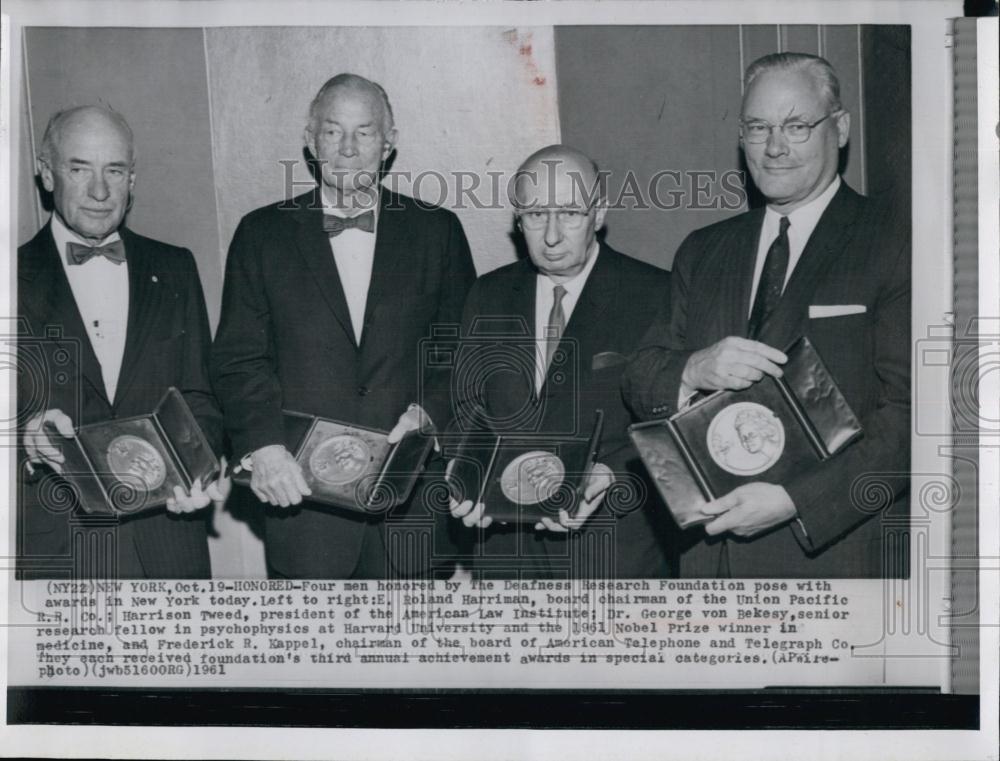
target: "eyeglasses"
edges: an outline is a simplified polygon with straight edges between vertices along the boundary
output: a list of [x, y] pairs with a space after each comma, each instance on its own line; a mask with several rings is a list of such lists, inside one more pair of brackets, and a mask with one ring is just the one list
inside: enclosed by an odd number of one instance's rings
[[814, 122], [810, 123], [797, 120], [788, 121], [780, 125], [774, 125], [764, 121], [740, 121], [742, 138], [749, 144], [761, 144], [767, 142], [774, 129], [779, 129], [787, 141], [791, 143], [804, 143], [810, 138], [812, 130], [818, 125], [830, 117], [840, 112], [836, 111], [828, 114]]
[[550, 214], [554, 214], [561, 229], [568, 230], [579, 229], [590, 214], [590, 208], [582, 209], [565, 208], [551, 209], [521, 209], [517, 213], [522, 225], [526, 229], [534, 231], [544, 229], [547, 225]]

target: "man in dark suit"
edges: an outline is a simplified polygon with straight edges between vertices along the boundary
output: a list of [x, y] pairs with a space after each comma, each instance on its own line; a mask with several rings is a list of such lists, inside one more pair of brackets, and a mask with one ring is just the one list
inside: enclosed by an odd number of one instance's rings
[[263, 501], [284, 509], [266, 512], [265, 545], [269, 574], [279, 578], [379, 578], [388, 574], [384, 517], [314, 504], [299, 466], [284, 445], [282, 408], [373, 428], [391, 429], [390, 441], [431, 422], [440, 425], [448, 419], [448, 370], [443, 365], [422, 361], [421, 350], [436, 323], [457, 323], [465, 294], [475, 275], [467, 240], [455, 214], [379, 188], [379, 172], [397, 140], [391, 107], [381, 86], [355, 75], [341, 74], [325, 83], [313, 101], [305, 138], [320, 170], [320, 186], [304, 195], [251, 212], [241, 221], [229, 249], [221, 320], [213, 351], [213, 375], [236, 456], [249, 455], [253, 492]]
[[883, 207], [856, 194], [838, 177], [838, 152], [848, 141], [850, 117], [841, 105], [836, 74], [825, 60], [806, 54], [785, 53], [766, 56], [748, 67], [741, 119], [741, 142], [749, 170], [768, 205], [692, 233], [680, 247], [674, 263], [671, 313], [655, 324], [626, 372], [623, 389], [636, 414], [644, 418], [665, 417], [696, 392], [747, 388], [767, 375], [779, 376], [786, 358], [780, 349], [802, 334], [809, 337], [862, 424], [865, 436], [831, 459], [803, 471], [784, 483], [753, 482], [739, 487], [702, 508], [715, 519], [690, 533], [695, 544], [681, 556], [682, 576], [876, 577], [907, 572], [882, 536], [886, 527], [906, 521], [909, 456], [910, 373], [910, 256], [908, 224]]
[[[197, 482], [189, 495], [177, 488], [166, 509], [113, 519], [88, 519], [55, 484], [50, 471], [61, 472], [64, 461], [60, 441], [48, 438], [44, 424], [52, 424], [65, 439], [73, 436], [76, 425], [151, 413], [169, 386], [178, 387], [217, 452], [221, 444], [222, 417], [211, 391], [208, 374], [209, 327], [199, 278], [191, 252], [140, 236], [123, 225], [135, 179], [133, 134], [121, 115], [102, 107], [79, 107], [56, 114], [46, 129], [38, 161], [42, 184], [53, 196], [54, 214], [40, 232], [17, 251], [20, 320], [18, 395], [23, 447], [18, 537], [19, 567], [23, 578], [106, 574], [124, 578], [201, 578], [210, 577], [206, 514], [184, 515], [225, 497], [218, 483], [203, 490]], [[108, 538], [113, 538], [114, 554], [102, 554]]]
[[[466, 342], [459, 354], [456, 373], [457, 428], [482, 427], [507, 435], [589, 434], [597, 408], [605, 412], [604, 428], [598, 455], [599, 463], [584, 494], [585, 501], [576, 516], [543, 517], [534, 530], [493, 524], [488, 505], [452, 504], [452, 513], [468, 527], [478, 527], [478, 540], [470, 566], [486, 576], [546, 576], [569, 572], [572, 576], [661, 577], [672, 573], [667, 552], [671, 520], [641, 478], [637, 457], [626, 436], [630, 418], [620, 394], [620, 379], [626, 356], [633, 351], [659, 308], [665, 307], [669, 292], [669, 273], [619, 253], [596, 239], [608, 209], [598, 193], [598, 171], [591, 158], [572, 148], [556, 145], [541, 149], [526, 160], [516, 175], [513, 203], [529, 257], [485, 275], [474, 283], [464, 308], [462, 336]], [[581, 533], [572, 539], [583, 543], [583, 553], [567, 553], [567, 532]], [[613, 478], [620, 483], [599, 515], [595, 515]], [[496, 339], [498, 346], [485, 352], [479, 347]], [[518, 361], [517, 356], [534, 356], [534, 363]], [[601, 539], [602, 534], [615, 536], [613, 545]], [[534, 351], [523, 354], [526, 341]]]

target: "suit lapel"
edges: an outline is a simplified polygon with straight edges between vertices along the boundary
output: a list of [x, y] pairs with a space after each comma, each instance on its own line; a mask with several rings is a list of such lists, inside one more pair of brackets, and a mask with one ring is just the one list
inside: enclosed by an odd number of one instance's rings
[[352, 344], [357, 345], [343, 288], [329, 242], [329, 236], [322, 228], [322, 203], [318, 187], [310, 197], [301, 197], [295, 200], [295, 224], [294, 244], [311, 272], [328, 305]]
[[801, 331], [802, 319], [814, 294], [817, 284], [824, 280], [824, 273], [836, 262], [844, 248], [854, 228], [854, 220], [858, 211], [857, 196], [843, 183], [816, 225], [790, 278], [778, 306], [764, 325], [760, 335], [762, 341], [783, 350]]
[[161, 307], [165, 278], [156, 270], [159, 264], [138, 238], [126, 228], [122, 228], [121, 235], [125, 245], [128, 270], [129, 291], [128, 318], [125, 347], [115, 395], [115, 405], [119, 404], [132, 384], [137, 374], [144, 348], [147, 344], [158, 317], [163, 314]]
[[748, 317], [750, 310], [750, 296], [757, 251], [764, 217], [764, 209], [754, 209], [743, 217], [741, 225], [734, 228], [722, 246], [723, 256], [732, 263], [728, 267], [726, 261], [721, 262], [723, 271], [728, 270], [731, 274], [720, 279], [718, 309], [723, 321], [725, 335], [738, 335], [744, 337], [748, 335]]
[[[398, 281], [396, 275], [400, 260], [407, 258], [407, 252], [413, 246], [412, 237], [419, 226], [407, 226], [404, 211], [396, 207], [386, 211], [386, 206], [392, 206], [392, 199], [387, 190], [382, 188], [371, 278], [366, 301], [364, 322], [365, 326], [371, 325], [375, 310], [382, 304], [392, 304], [394, 297], [407, 292], [407, 283]], [[366, 329], [362, 334], [362, 347], [369, 343], [368, 333]]]
[[[578, 377], [588, 373], [592, 355], [591, 346], [600, 342], [601, 335], [610, 322], [603, 317], [618, 292], [620, 273], [615, 253], [602, 244], [598, 257], [575, 306], [559, 346], [567, 356], [573, 357], [573, 353], [568, 352], [570, 340], [575, 342], [580, 356], [576, 357]], [[546, 388], [548, 385], [549, 377], [557, 368], [549, 367], [546, 377]]]
[[57, 329], [62, 333], [56, 340], [66, 348], [68, 356], [77, 363], [79, 374], [105, 403], [109, 405], [99, 362], [94, 351], [75, 300], [70, 284], [63, 267], [49, 225], [46, 225], [30, 243], [19, 260], [19, 310], [31, 313], [39, 330]]

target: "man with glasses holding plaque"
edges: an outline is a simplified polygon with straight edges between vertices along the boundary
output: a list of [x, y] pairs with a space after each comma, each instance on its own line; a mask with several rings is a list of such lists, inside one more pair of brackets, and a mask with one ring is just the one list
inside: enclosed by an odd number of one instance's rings
[[[490, 514], [491, 504], [452, 500], [451, 514], [469, 529], [478, 529], [473, 561], [459, 561], [487, 578], [507, 576], [546, 577], [557, 573], [577, 576], [656, 577], [671, 575], [663, 519], [669, 520], [661, 505], [647, 505], [650, 490], [635, 484], [636, 458], [625, 434], [630, 420], [618, 389], [626, 356], [632, 351], [669, 293], [669, 273], [617, 252], [597, 238], [608, 210], [599, 190], [598, 171], [592, 159], [568, 146], [552, 145], [537, 151], [522, 164], [515, 178], [513, 198], [517, 226], [529, 256], [481, 277], [471, 288], [463, 313], [462, 344], [455, 372], [455, 402], [461, 427], [484, 426], [502, 435], [544, 437], [569, 432], [589, 434], [598, 408], [604, 412], [603, 434], [597, 450], [598, 462], [584, 487], [580, 507], [572, 518], [564, 509], [542, 517], [535, 525], [499, 524]], [[610, 499], [604, 508], [614, 533], [614, 543], [584, 542], [585, 552], [573, 562], [566, 548], [567, 533], [588, 531], [613, 479], [620, 481], [623, 499]], [[554, 473], [527, 464], [519, 489], [505, 489], [516, 498], [518, 491], [534, 494], [554, 482]], [[485, 336], [476, 326], [501, 326], [502, 336], [488, 327]], [[517, 357], [534, 357], [534, 361], [517, 362]], [[504, 353], [505, 340], [513, 345]]]
[[722, 389], [743, 390], [769, 376], [780, 377], [787, 356], [781, 350], [802, 334], [810, 339], [863, 427], [863, 437], [827, 461], [818, 462], [780, 485], [763, 480], [743, 484], [701, 508], [710, 521], [688, 532], [695, 543], [680, 556], [682, 577], [876, 577], [906, 574], [897, 557], [887, 556], [883, 525], [906, 520], [909, 459], [910, 374], [910, 255], [908, 222], [897, 218], [891, 207], [859, 196], [838, 176], [839, 151], [849, 142], [850, 114], [841, 106], [837, 76], [828, 62], [811, 54], [784, 53], [765, 56], [747, 67], [739, 137], [750, 174], [767, 206], [694, 232], [683, 242], [674, 261], [671, 312], [654, 324], [625, 374], [623, 392], [636, 414], [645, 419], [663, 418], [684, 407], [693, 396]]

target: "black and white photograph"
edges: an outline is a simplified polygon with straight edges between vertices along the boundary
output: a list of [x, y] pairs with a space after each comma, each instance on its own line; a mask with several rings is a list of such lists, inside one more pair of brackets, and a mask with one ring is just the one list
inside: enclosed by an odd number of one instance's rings
[[[829, 758], [995, 758], [997, 715], [997, 271], [997, 24], [986, 3], [289, 2], [11, 3], [2, 36], [6, 277], [4, 611], [5, 732], [21, 756], [322, 758], [693, 757], [726, 752], [737, 730], [747, 758], [795, 758], [808, 730], [839, 730]], [[80, 744], [75, 733], [102, 725], [113, 734]], [[630, 730], [673, 730], [646, 744]], [[309, 744], [305, 727], [329, 733], [330, 743]]]

